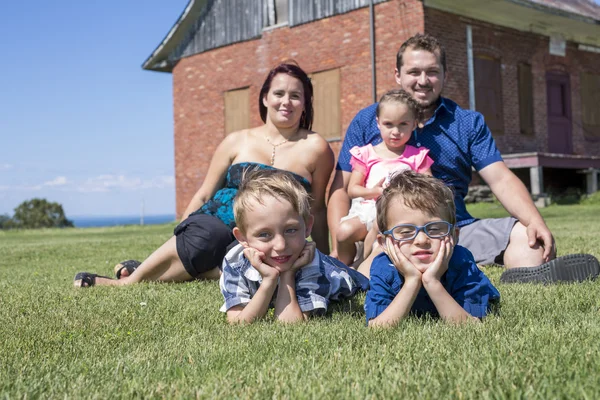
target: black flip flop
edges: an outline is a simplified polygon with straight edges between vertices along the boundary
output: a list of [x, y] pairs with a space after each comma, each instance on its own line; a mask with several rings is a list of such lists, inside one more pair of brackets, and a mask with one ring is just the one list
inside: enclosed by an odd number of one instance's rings
[[142, 263], [136, 260], [127, 260], [127, 261], [120, 262], [121, 266], [115, 273], [117, 279], [121, 279], [121, 274], [124, 269], [127, 270], [128, 274], [131, 275], [141, 264]]
[[[91, 273], [85, 272], [81, 272], [76, 274], [74, 281], [81, 280], [81, 285], [79, 286], [83, 288], [95, 286], [97, 277], [109, 279], [113, 279], [112, 278]], [[84, 287], [84, 283], [86, 284]]]

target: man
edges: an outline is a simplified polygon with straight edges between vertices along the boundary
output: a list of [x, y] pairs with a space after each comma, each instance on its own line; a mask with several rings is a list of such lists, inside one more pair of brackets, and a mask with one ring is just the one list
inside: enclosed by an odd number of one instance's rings
[[[406, 41], [398, 51], [395, 78], [400, 87], [412, 95], [423, 109], [422, 121], [415, 130], [408, 144], [429, 149], [433, 161], [432, 174], [454, 189], [457, 212], [457, 224], [460, 228], [460, 244], [470, 250], [479, 264], [503, 263], [506, 268], [501, 280], [505, 282], [530, 281], [579, 281], [596, 277], [600, 272], [600, 266], [597, 259], [590, 255], [579, 254], [557, 258], [553, 236], [533, 203], [525, 186], [505, 165], [482, 115], [476, 112], [462, 109], [454, 102], [441, 96], [447, 75], [445, 50], [435, 38], [429, 35], [417, 34]], [[330, 191], [328, 210], [328, 220], [334, 248], [332, 254], [337, 255], [338, 245], [335, 239], [336, 230], [341, 217], [347, 214], [350, 202], [346, 191], [351, 170], [349, 150], [354, 146], [362, 146], [369, 143], [376, 144], [381, 140], [375, 118], [376, 103], [360, 111], [349, 126], [340, 152], [336, 173]], [[501, 203], [513, 217], [494, 219], [477, 220], [467, 212], [464, 200], [468, 190], [472, 166], [476, 169]], [[343, 249], [349, 253], [353, 249]]]

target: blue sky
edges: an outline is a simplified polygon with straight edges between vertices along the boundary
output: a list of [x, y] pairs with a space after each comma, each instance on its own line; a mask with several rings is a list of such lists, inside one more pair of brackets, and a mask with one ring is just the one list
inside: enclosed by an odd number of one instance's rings
[[162, 40], [186, 6], [188, 0], [106, 0], [97, 2], [74, 0], [35, 1], [2, 1], [0, 5], [2, 50], [0, 69], [0, 214], [12, 214], [14, 208], [24, 200], [40, 197], [61, 203], [68, 217], [82, 215], [138, 215], [143, 201], [146, 215], [175, 213], [172, 95], [172, 75], [142, 70], [141, 65]]

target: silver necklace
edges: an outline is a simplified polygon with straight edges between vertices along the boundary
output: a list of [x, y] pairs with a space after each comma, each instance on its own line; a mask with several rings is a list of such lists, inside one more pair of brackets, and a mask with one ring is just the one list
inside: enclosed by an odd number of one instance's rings
[[288, 139], [286, 139], [281, 142], [277, 144], [273, 144], [269, 138], [265, 135], [264, 137], [267, 142], [272, 146], [271, 165], [272, 166], [274, 165], [276, 150], [276, 148], [288, 142]]

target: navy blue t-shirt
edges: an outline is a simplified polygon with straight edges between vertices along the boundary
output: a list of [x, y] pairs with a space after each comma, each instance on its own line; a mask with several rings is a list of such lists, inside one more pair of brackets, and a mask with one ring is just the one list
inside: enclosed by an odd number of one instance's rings
[[[456, 245], [449, 263], [448, 270], [442, 277], [440, 281], [444, 287], [460, 306], [471, 315], [478, 318], [482, 318], [488, 314], [492, 302], [499, 300], [500, 294], [485, 275], [477, 266], [470, 251], [462, 246]], [[386, 254], [382, 253], [373, 260], [370, 272], [370, 287], [364, 305], [367, 323], [381, 314], [392, 302], [402, 287], [404, 279]], [[426, 314], [439, 315], [436, 308], [425, 289], [421, 287], [410, 311], [418, 315]]]

